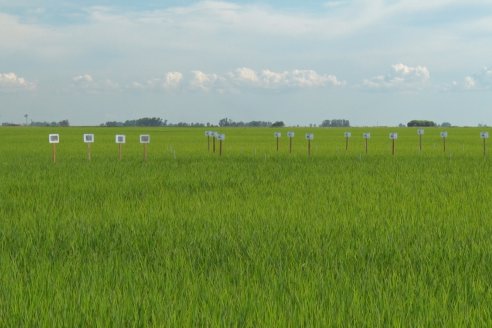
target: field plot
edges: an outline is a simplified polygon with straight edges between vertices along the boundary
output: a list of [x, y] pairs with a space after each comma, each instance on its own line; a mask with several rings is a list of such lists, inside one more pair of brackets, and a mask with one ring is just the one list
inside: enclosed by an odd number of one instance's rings
[[[204, 129], [22, 128], [0, 128], [0, 326], [294, 326], [473, 326], [492, 326], [492, 153], [484, 157], [480, 129], [450, 128], [445, 153], [438, 129], [426, 129], [420, 153], [416, 129], [355, 128], [347, 129], [294, 129], [293, 154], [288, 153], [287, 129], [216, 129], [226, 135], [222, 157], [208, 151]], [[56, 164], [52, 164], [48, 133], [60, 133]], [[144, 133], [151, 135], [147, 161], [143, 162], [143, 149], [137, 138]], [[91, 161], [87, 159], [83, 133], [94, 133]], [[119, 162], [115, 134], [127, 135]], [[311, 157], [307, 157], [306, 131], [314, 133]], [[398, 132], [395, 157], [391, 155], [390, 132]], [[371, 132], [367, 156], [362, 135]], [[353, 132], [346, 152], [344, 131]], [[277, 153], [274, 131], [282, 132]]]

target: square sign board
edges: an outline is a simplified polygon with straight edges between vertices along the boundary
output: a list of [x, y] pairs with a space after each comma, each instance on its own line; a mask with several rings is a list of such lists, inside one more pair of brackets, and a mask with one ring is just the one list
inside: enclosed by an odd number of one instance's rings
[[281, 137], [281, 133], [279, 132], [275, 132], [274, 135], [275, 138], [280, 138]]
[[370, 139], [371, 138], [371, 134], [369, 133], [363, 133], [363, 138], [366, 139]]
[[482, 139], [488, 139], [489, 137], [489, 133], [487, 132], [481, 132], [480, 135]]
[[448, 137], [448, 133], [444, 131], [445, 132], [441, 132], [440, 135], [442, 138], [447, 138]]
[[345, 132], [344, 135], [345, 138], [350, 138], [351, 136], [351, 132]]
[[295, 133], [291, 131], [289, 131], [288, 133], [287, 131], [287, 135], [289, 138], [293, 138], [295, 135]]
[[307, 133], [305, 136], [307, 140], [313, 140], [314, 138], [314, 134], [310, 133]]
[[115, 143], [119, 144], [123, 144], [126, 143], [126, 136], [124, 135], [116, 135], [115, 138]]
[[140, 135], [140, 143], [145, 144], [149, 144], [150, 142], [150, 135]]
[[225, 135], [223, 134], [218, 134], [217, 139], [221, 141], [225, 140]]
[[417, 132], [418, 135], [424, 135], [424, 129], [418, 129]]
[[49, 143], [54, 144], [59, 143], [59, 134], [49, 134]]
[[395, 140], [398, 138], [398, 134], [396, 133], [390, 133], [389, 136], [390, 139]]
[[84, 133], [83, 138], [84, 143], [94, 143], [94, 134], [85, 134]]

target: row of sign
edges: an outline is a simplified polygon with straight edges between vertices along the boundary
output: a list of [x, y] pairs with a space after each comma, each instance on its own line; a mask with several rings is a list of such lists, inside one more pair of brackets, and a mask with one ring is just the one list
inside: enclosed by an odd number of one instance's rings
[[[480, 132], [480, 137], [483, 139], [488, 139], [489, 137], [489, 133], [487, 132]], [[393, 132], [389, 134], [389, 138], [394, 140], [398, 138], [398, 134]], [[307, 140], [313, 140], [315, 136], [311, 133], [307, 133], [305, 136]], [[440, 135], [443, 139], [448, 137], [448, 132], [444, 131], [440, 133]], [[370, 139], [372, 134], [368, 133], [363, 133], [363, 135], [362, 135], [364, 139]], [[351, 132], [345, 132], [344, 135], [345, 138], [349, 138], [352, 136]], [[424, 135], [424, 130], [420, 128], [417, 132], [418, 135]], [[275, 138], [279, 138], [281, 137], [281, 133], [279, 132], [275, 132], [274, 135]], [[287, 132], [287, 134], [289, 138], [293, 138], [294, 136], [294, 132]]]
[[[59, 134], [49, 134], [49, 143], [54, 144], [60, 143], [60, 139]], [[94, 143], [95, 139], [93, 134], [83, 134], [83, 141], [86, 143]], [[126, 136], [124, 135], [115, 135], [115, 143], [120, 144], [125, 144], [126, 142]], [[150, 135], [140, 135], [139, 137], [140, 143], [145, 144], [149, 144], [150, 142]]]

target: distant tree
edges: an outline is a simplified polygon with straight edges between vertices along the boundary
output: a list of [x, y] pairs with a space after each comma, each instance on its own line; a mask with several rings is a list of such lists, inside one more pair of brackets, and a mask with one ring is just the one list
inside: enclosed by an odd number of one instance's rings
[[277, 121], [271, 124], [273, 125], [270, 126], [275, 127], [284, 127], [285, 125], [283, 121]]
[[332, 120], [324, 120], [320, 125], [320, 127], [349, 127], [350, 125], [350, 124], [349, 120], [343, 119], [334, 119]]
[[443, 122], [441, 125], [441, 127], [451, 127], [452, 126], [451, 123], [447, 122]]
[[67, 120], [63, 120], [59, 122], [58, 123], [57, 125], [61, 127], [66, 127], [70, 126], [69, 121]]
[[436, 123], [432, 121], [424, 120], [413, 120], [407, 123], [408, 128], [409, 127], [435, 127], [436, 125]]

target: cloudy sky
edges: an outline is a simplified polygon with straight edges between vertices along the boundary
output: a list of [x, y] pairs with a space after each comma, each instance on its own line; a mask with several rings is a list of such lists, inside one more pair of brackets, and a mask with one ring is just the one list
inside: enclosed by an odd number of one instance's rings
[[158, 116], [173, 122], [216, 122], [225, 116], [235, 120], [282, 120], [289, 124], [320, 123], [323, 119], [348, 118], [353, 125], [394, 125], [414, 119], [425, 119], [462, 125], [492, 124], [492, 67], [492, 15], [492, 0], [345, 0], [315, 1], [311, 0], [227, 1], [158, 0], [140, 1], [87, 0], [83, 1], [53, 0], [0, 0], [0, 122], [23, 122], [25, 113], [34, 121], [56, 121], [67, 119], [74, 125], [98, 124], [107, 121], [132, 119], [147, 116]]

